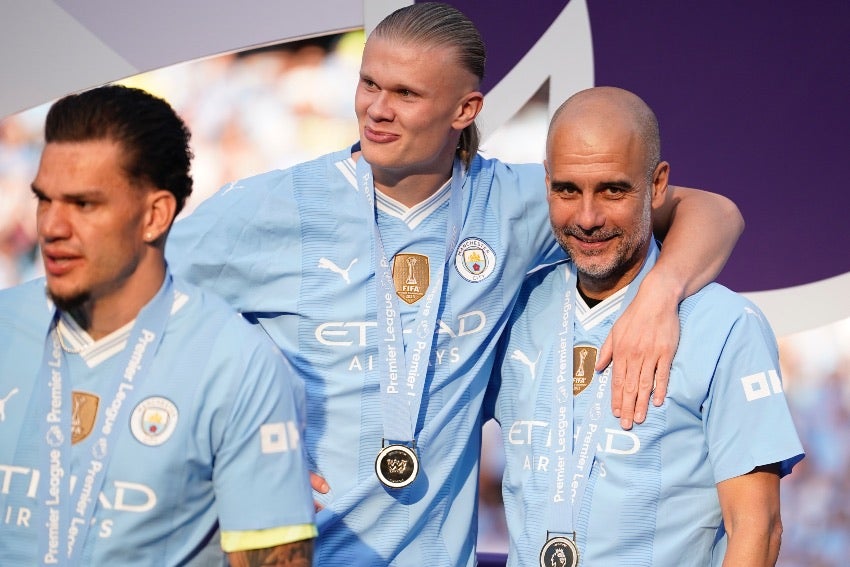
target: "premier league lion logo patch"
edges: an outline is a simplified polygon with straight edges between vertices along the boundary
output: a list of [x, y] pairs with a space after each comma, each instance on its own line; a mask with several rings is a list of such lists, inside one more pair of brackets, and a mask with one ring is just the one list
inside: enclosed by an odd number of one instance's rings
[[457, 249], [456, 254], [455, 265], [458, 272], [465, 280], [472, 282], [479, 282], [486, 278], [494, 272], [496, 265], [496, 258], [494, 252], [487, 243], [482, 240], [475, 238], [468, 238], [461, 242]]

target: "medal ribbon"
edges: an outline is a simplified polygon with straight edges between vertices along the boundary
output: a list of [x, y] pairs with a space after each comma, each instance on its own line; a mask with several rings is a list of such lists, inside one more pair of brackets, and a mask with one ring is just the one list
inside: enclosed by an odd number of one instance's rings
[[[581, 506], [598, 446], [598, 438], [602, 431], [601, 423], [610, 405], [610, 385], [611, 364], [601, 373], [595, 371], [593, 380], [596, 384], [593, 396], [588, 404], [582, 424], [576, 434], [581, 440], [574, 445], [573, 351], [577, 280], [576, 265], [570, 261], [564, 273], [565, 277], [561, 316], [561, 328], [550, 350], [555, 352], [550, 357], [554, 370], [550, 426], [551, 445], [549, 449], [549, 491], [547, 515], [547, 537], [551, 534], [574, 535], [577, 516]], [[619, 315], [632, 301], [646, 272], [653, 266], [658, 251], [653, 241], [640, 273], [629, 285], [624, 299], [615, 317]]]
[[450, 219], [446, 237], [445, 256], [437, 276], [423, 298], [414, 321], [413, 336], [408, 349], [404, 347], [401, 315], [390, 268], [377, 223], [373, 177], [371, 167], [361, 153], [356, 168], [358, 184], [369, 208], [376, 253], [375, 259], [377, 318], [380, 383], [382, 396], [384, 440], [415, 444], [415, 429], [436, 328], [439, 305], [445, 285], [445, 268], [459, 237], [461, 221], [461, 192], [464, 176], [460, 161], [455, 158], [450, 190]]
[[39, 528], [39, 565], [80, 565], [80, 553], [84, 546], [111, 456], [110, 443], [116, 439], [115, 432], [124, 429], [126, 416], [136, 400], [135, 388], [144, 378], [151, 366], [170, 314], [174, 298], [171, 274], [166, 273], [165, 281], [156, 295], [139, 313], [125, 348], [127, 362], [121, 375], [116, 377], [117, 386], [113, 398], [98, 423], [100, 436], [91, 445], [91, 458], [82, 477], [76, 475], [77, 500], [72, 507], [71, 478], [77, 471], [71, 471], [71, 418], [72, 388], [66, 355], [60, 345], [57, 326], [60, 312], [55, 311], [46, 339], [42, 367], [38, 381], [39, 387], [32, 396], [31, 405], [32, 415], [40, 416], [40, 433], [39, 470], [48, 471], [48, 488], [46, 497], [39, 498], [39, 520], [36, 524]]

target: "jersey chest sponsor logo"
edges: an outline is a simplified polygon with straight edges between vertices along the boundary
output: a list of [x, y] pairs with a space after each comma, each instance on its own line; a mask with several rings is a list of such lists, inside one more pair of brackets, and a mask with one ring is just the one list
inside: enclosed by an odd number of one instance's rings
[[6, 417], [6, 406], [15, 395], [19, 393], [19, 389], [16, 387], [13, 388], [0, 399], [0, 422], [5, 421]]
[[[317, 326], [314, 332], [315, 339], [322, 345], [333, 347], [349, 347], [353, 346], [362, 347], [368, 346], [368, 329], [377, 327], [377, 321], [328, 321]], [[457, 316], [456, 320], [447, 323], [442, 320], [438, 320], [438, 333], [447, 335], [451, 338], [457, 338], [478, 333], [486, 328], [487, 320], [485, 313], [479, 310], [474, 310]], [[403, 331], [406, 335], [411, 333], [412, 329], [407, 329]]]
[[470, 282], [479, 282], [485, 279], [494, 272], [496, 265], [496, 257], [491, 247], [483, 240], [476, 238], [466, 238], [461, 242], [457, 248], [455, 256], [455, 266], [457, 271], [461, 277]]
[[428, 289], [430, 282], [430, 269], [428, 256], [417, 254], [399, 254], [394, 257], [392, 275], [397, 296], [410, 305], [423, 297]]
[[[108, 480], [98, 497], [98, 504], [104, 510], [125, 513], [148, 513], [156, 507], [158, 499], [155, 491], [148, 485], [118, 480]], [[41, 471], [38, 469], [0, 463], [0, 496], [15, 494], [22, 494], [28, 499], [36, 500], [41, 492], [43, 496]], [[35, 528], [35, 508], [27, 505], [6, 504], [0, 507], [0, 532], [3, 525], [24, 528]], [[118, 516], [98, 522], [97, 532], [99, 537], [103, 538], [111, 536], [112, 526]], [[70, 475], [71, 492], [75, 495], [78, 484], [76, 475]], [[44, 480], [49, 484], [49, 479]]]
[[141, 401], [134, 409], [131, 416], [130, 429], [136, 439], [143, 444], [149, 446], [158, 446], [166, 442], [174, 432], [178, 419], [178, 409], [169, 399], [157, 396], [153, 396]]
[[[626, 431], [615, 428], [604, 428], [597, 446], [597, 452], [618, 455], [632, 455], [637, 453], [641, 446], [641, 441], [637, 434], [631, 431]], [[535, 432], [541, 428], [545, 430], [546, 440], [542, 447], [548, 448], [552, 445], [551, 432], [548, 421], [536, 420], [516, 420], [511, 424], [507, 434], [509, 444], [520, 446], [529, 446], [533, 444]], [[582, 432], [578, 430], [576, 437]]]
[[[335, 352], [352, 355], [347, 364], [348, 371], [360, 371], [377, 369], [375, 357], [366, 351], [370, 344], [374, 346], [377, 340], [375, 333], [377, 321], [328, 321], [317, 326], [314, 332], [314, 337], [319, 344], [335, 349], [345, 349]], [[451, 339], [458, 339], [480, 333], [487, 330], [487, 317], [483, 311], [475, 310], [462, 314], [447, 322], [441, 320], [437, 321], [438, 335], [446, 335]], [[429, 360], [429, 365], [458, 364], [462, 361], [461, 351], [462, 343], [457, 347], [449, 341], [442, 341], [439, 346], [435, 346]], [[403, 329], [403, 335], [412, 336], [413, 329]]]

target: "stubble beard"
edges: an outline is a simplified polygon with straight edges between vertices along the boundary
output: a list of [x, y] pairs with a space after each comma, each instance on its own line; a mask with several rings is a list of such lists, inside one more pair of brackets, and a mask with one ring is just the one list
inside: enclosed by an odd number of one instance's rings
[[637, 257], [643, 246], [651, 235], [649, 215], [641, 220], [640, 225], [635, 232], [620, 239], [610, 259], [606, 259], [605, 255], [611, 253], [607, 250], [601, 250], [597, 252], [586, 253], [579, 250], [570, 237], [602, 240], [621, 237], [625, 234], [622, 229], [598, 229], [588, 232], [575, 225], [555, 229], [554, 234], [559, 244], [569, 255], [576, 268], [579, 275], [583, 279], [601, 284], [611, 281], [616, 281], [638, 261]]

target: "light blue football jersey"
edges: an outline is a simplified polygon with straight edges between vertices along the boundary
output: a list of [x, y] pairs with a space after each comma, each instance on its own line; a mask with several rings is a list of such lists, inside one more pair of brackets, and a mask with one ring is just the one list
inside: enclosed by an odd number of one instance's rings
[[[260, 324], [288, 356], [306, 383], [308, 422], [305, 438], [312, 469], [326, 478], [331, 489], [327, 497], [315, 495], [326, 507], [317, 516], [319, 531], [315, 559], [317, 564], [341, 562], [352, 565], [421, 565], [425, 557], [430, 565], [473, 565], [475, 556], [477, 489], [482, 399], [492, 367], [494, 349], [527, 271], [552, 254], [564, 255], [554, 244], [548, 221], [543, 170], [540, 165], [510, 166], [495, 160], [474, 158], [463, 185], [460, 235], [445, 268], [446, 287], [440, 300], [435, 338], [415, 430], [421, 469], [414, 483], [405, 489], [389, 489], [380, 485], [373, 467], [382, 445], [383, 417], [379, 382], [375, 250], [372, 214], [355, 182], [355, 165], [348, 149], [298, 166], [238, 181], [220, 190], [186, 219], [177, 223], [169, 240], [168, 257], [176, 272], [221, 294], [250, 320]], [[406, 270], [408, 255], [418, 255], [417, 290], [396, 287], [407, 299], [396, 298], [404, 325], [404, 344], [410, 344], [410, 327], [420, 302], [415, 295], [443, 282], [436, 281], [444, 260], [450, 193], [448, 186], [412, 209], [377, 194], [377, 221], [387, 257], [405, 260], [392, 268]]]
[[[135, 399], [109, 444], [112, 452], [81, 559], [84, 565], [227, 565], [220, 543], [222, 533], [239, 537], [256, 530], [280, 529], [302, 534], [293, 541], [316, 534], [302, 434], [305, 415], [303, 385], [280, 354], [265, 337], [217, 297], [176, 279], [174, 302], [162, 340], [141, 383], [135, 383]], [[37, 462], [16, 462], [37, 439], [23, 431], [34, 422], [26, 415], [40, 370], [44, 345], [53, 312], [41, 279], [0, 293], [0, 523], [0, 565], [36, 565], [36, 498], [47, 490], [47, 476]], [[116, 391], [115, 375], [122, 372], [131, 324], [84, 348], [79, 354], [65, 355], [73, 390], [72, 465], [75, 477], [81, 479], [111, 401]], [[63, 318], [64, 341], [72, 351], [86, 344], [87, 335]], [[75, 495], [83, 482], [74, 482]]]
[[[780, 462], [783, 476], [804, 455], [781, 387], [776, 340], [762, 313], [746, 299], [717, 284], [711, 284], [680, 304], [681, 338], [672, 368], [667, 397], [661, 407], [650, 406], [645, 422], [625, 432], [610, 412], [603, 412], [595, 459], [576, 521], [580, 565], [706, 566], [724, 542], [716, 483], [748, 472], [761, 465]], [[553, 368], [550, 345], [560, 326], [561, 303], [566, 286], [564, 272], [570, 269], [567, 261], [532, 274], [523, 288], [500, 347], [497, 362], [502, 382], [495, 401], [496, 418], [501, 423], [506, 459], [503, 494], [509, 530], [509, 566], [536, 566], [547, 535], [547, 508], [550, 498], [550, 420]], [[599, 376], [592, 376], [596, 357], [625, 300], [626, 287], [591, 309], [578, 298], [574, 323], [574, 432], [581, 427], [590, 398], [595, 394]], [[655, 245], [641, 275], [629, 285], [638, 285], [656, 257]]]

